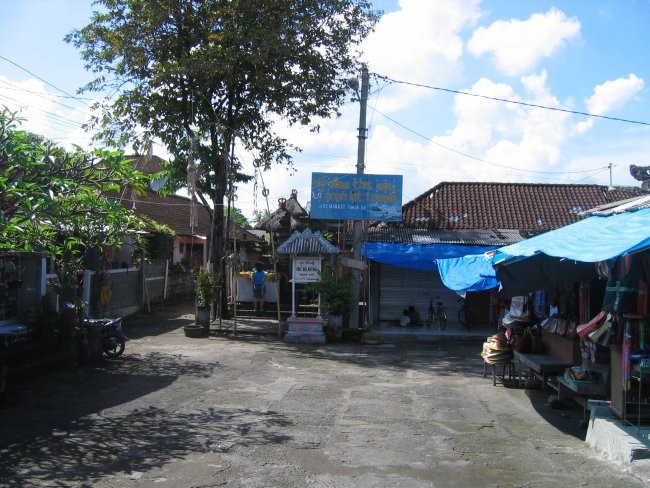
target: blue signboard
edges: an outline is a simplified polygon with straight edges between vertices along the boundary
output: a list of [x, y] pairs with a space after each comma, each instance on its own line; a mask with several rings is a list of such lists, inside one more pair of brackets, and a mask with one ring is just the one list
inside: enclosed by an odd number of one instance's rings
[[351, 220], [369, 220], [402, 221], [402, 175], [349, 174], [331, 173], [312, 173], [311, 198], [310, 217], [316, 219]]

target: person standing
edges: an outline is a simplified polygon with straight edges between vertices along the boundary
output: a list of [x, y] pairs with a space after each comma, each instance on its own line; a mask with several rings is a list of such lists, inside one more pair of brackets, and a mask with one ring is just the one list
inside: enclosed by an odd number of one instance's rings
[[259, 261], [258, 263], [256, 263], [254, 272], [252, 273], [253, 289], [253, 302], [254, 312], [263, 311], [264, 307], [264, 302], [265, 284], [266, 276], [262, 265]]

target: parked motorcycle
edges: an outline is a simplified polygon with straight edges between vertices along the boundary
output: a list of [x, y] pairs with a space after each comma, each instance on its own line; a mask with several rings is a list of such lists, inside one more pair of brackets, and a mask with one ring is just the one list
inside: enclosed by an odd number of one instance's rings
[[125, 349], [125, 345], [128, 340], [122, 329], [122, 318], [102, 318], [100, 319], [86, 319], [86, 324], [101, 326], [102, 352], [109, 358], [116, 358], [122, 355]]

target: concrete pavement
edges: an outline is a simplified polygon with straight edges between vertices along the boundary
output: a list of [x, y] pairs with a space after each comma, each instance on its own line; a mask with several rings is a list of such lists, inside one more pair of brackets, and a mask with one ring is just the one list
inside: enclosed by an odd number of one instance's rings
[[606, 459], [583, 442], [587, 431], [579, 427], [583, 409], [573, 406], [559, 410], [546, 405], [548, 392], [518, 388], [511, 384], [493, 386], [491, 379], [484, 378], [481, 353], [482, 336], [461, 341], [451, 337], [438, 337], [426, 342], [412, 343], [385, 338], [379, 346], [348, 342], [320, 345], [286, 344], [275, 335], [275, 324], [256, 320], [238, 325], [239, 334], [213, 331], [209, 338], [185, 338], [181, 326], [194, 321], [191, 306], [162, 308], [149, 315], [124, 319], [124, 329], [131, 338], [123, 358], [22, 383], [10, 391], [7, 404], [0, 412], [0, 486], [115, 487], [328, 487], [541, 487], [576, 486], [600, 488], [644, 487], [650, 477], [644, 460], [622, 465]]

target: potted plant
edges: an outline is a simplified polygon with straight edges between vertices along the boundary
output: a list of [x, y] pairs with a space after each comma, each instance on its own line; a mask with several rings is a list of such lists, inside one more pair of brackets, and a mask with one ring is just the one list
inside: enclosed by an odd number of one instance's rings
[[326, 265], [322, 270], [319, 276], [319, 280], [308, 285], [308, 290], [319, 294], [322, 314], [327, 318], [327, 327], [328, 335], [334, 336], [339, 340], [342, 332], [343, 317], [349, 309], [352, 302], [352, 295], [353, 289], [351, 284], [344, 276], [340, 276], [332, 266]]
[[[200, 335], [204, 335], [209, 332], [209, 327], [211, 319], [211, 306], [216, 294], [216, 290], [218, 283], [216, 274], [202, 267], [198, 272], [195, 279], [195, 299], [196, 304], [195, 325], [201, 329]], [[197, 331], [186, 328], [186, 335], [197, 334]]]

